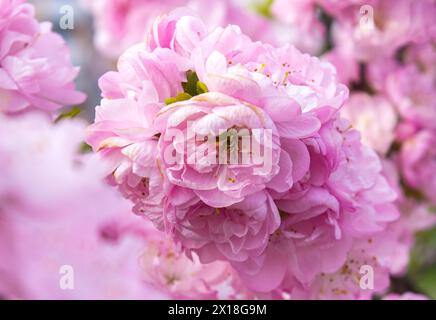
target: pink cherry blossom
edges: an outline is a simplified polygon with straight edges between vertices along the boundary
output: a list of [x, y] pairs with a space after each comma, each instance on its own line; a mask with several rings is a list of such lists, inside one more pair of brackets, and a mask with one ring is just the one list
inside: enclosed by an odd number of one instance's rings
[[361, 132], [362, 136], [362, 142], [371, 147], [375, 150], [382, 154], [386, 154], [394, 141], [395, 137], [395, 128], [397, 124], [398, 118], [394, 108], [390, 102], [382, 96], [372, 96], [362, 93], [356, 93], [351, 95], [349, 100], [345, 107], [342, 110], [342, 115], [350, 120], [354, 128]]
[[39, 23], [34, 16], [34, 7], [21, 0], [5, 0], [0, 3], [0, 99], [2, 103], [0, 110], [6, 113], [15, 113], [30, 109], [40, 109], [45, 111], [52, 112], [63, 106], [77, 104], [84, 101], [85, 96], [75, 90], [73, 80], [77, 76], [79, 69], [71, 65], [70, 52], [63, 39], [51, 30], [51, 25], [47, 22]]
[[[219, 27], [208, 33], [200, 20], [179, 10], [155, 20], [148, 44], [135, 46], [120, 57], [118, 71], [106, 74], [99, 82], [104, 95], [95, 122], [89, 129], [87, 140], [111, 167], [107, 174], [135, 204], [147, 203], [157, 195], [163, 212], [144, 207], [138, 212], [149, 217], [190, 256], [196, 256], [204, 263], [223, 261], [230, 263], [246, 287], [264, 295], [282, 291], [292, 295], [294, 289], [312, 286], [323, 273], [333, 274], [339, 272], [353, 252], [382, 235], [388, 226], [399, 217], [393, 202], [397, 196], [382, 175], [382, 166], [376, 154], [360, 142], [360, 135], [338, 114], [349, 96], [347, 87], [340, 83], [334, 67], [288, 45], [280, 48], [253, 41], [236, 26]], [[266, 168], [252, 162], [240, 164], [220, 162], [220, 147], [224, 146], [226, 156], [236, 149], [237, 161], [244, 156], [238, 144], [220, 137], [231, 130], [245, 129], [248, 137], [253, 138], [257, 129], [263, 134], [255, 139], [271, 154]], [[379, 267], [387, 272], [380, 273], [380, 289], [388, 284], [390, 271], [385, 261]], [[153, 188], [151, 182], [156, 172], [160, 172], [160, 188]], [[262, 142], [267, 131], [271, 133], [270, 145]], [[381, 248], [378, 257], [387, 261]]]
[[[0, 135], [3, 137], [0, 142], [0, 162], [2, 169], [0, 173], [0, 211], [4, 210], [12, 214], [16, 212], [25, 212], [37, 219], [43, 217], [48, 218], [53, 211], [48, 209], [50, 207], [63, 206], [73, 206], [76, 200], [71, 196], [79, 192], [91, 195], [104, 171], [100, 169], [96, 170], [91, 164], [94, 160], [83, 162], [77, 155], [83, 141], [86, 125], [85, 121], [63, 121], [54, 125], [45, 116], [33, 113], [19, 118], [9, 118], [0, 114]], [[63, 183], [59, 183], [61, 178]]]

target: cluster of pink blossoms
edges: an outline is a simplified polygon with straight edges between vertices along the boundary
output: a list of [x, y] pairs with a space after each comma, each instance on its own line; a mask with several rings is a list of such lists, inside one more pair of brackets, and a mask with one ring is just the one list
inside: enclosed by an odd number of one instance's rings
[[51, 30], [51, 24], [47, 22], [39, 23], [34, 16], [34, 7], [23, 0], [2, 0], [0, 6], [0, 113], [17, 113], [32, 109], [38, 109], [51, 112], [67, 105], [71, 105], [83, 102], [85, 97], [82, 93], [75, 91], [73, 81], [79, 70], [71, 65], [70, 52], [63, 39]]
[[[390, 266], [395, 258], [391, 250], [390, 240], [396, 241], [387, 228], [399, 217], [394, 203], [396, 194], [382, 174], [382, 164], [375, 153], [360, 142], [360, 135], [338, 113], [348, 98], [348, 88], [339, 82], [333, 66], [301, 52], [289, 45], [279, 48], [253, 41], [232, 25], [209, 32], [201, 20], [178, 10], [155, 21], [146, 42], [132, 47], [119, 58], [117, 72], [109, 72], [100, 79], [103, 99], [97, 108], [95, 122], [88, 130], [87, 141], [109, 166], [109, 179], [134, 205], [134, 212], [148, 217], [179, 244], [189, 256], [197, 255], [202, 263], [226, 261], [236, 270], [244, 285], [255, 292], [268, 294], [277, 298], [365, 298], [384, 290], [389, 282]], [[222, 130], [245, 129], [253, 140], [261, 140], [253, 132], [270, 132], [271, 144], [261, 144], [270, 155], [268, 168], [260, 167], [258, 163], [226, 164], [210, 161], [210, 151], [192, 156], [189, 145], [205, 151], [209, 141], [198, 141], [196, 135], [210, 135], [218, 147]], [[377, 270], [374, 289], [364, 290], [359, 282], [362, 265], [368, 265]], [[232, 144], [224, 140], [227, 151], [231, 152]], [[169, 161], [169, 154], [179, 161]]]

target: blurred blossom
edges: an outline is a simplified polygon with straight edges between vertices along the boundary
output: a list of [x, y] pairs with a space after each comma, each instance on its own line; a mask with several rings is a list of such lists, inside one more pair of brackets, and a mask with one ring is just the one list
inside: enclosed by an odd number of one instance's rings
[[[101, 165], [94, 161], [94, 157], [77, 153], [83, 125], [82, 121], [67, 121], [54, 125], [38, 114], [28, 114], [20, 119], [0, 118], [0, 129], [6, 132], [15, 139], [0, 144], [0, 158], [2, 162], [0, 197], [0, 295], [5, 298], [20, 299], [113, 299], [224, 298], [234, 294], [233, 281], [237, 281], [228, 265], [218, 262], [211, 265], [202, 265], [197, 259], [191, 260], [180, 251], [175, 244], [141, 218], [129, 215], [129, 205], [102, 182]], [[62, 275], [59, 271], [64, 264], [72, 267], [74, 286], [69, 290], [59, 285]], [[25, 163], [25, 158], [34, 160]]]
[[361, 132], [363, 142], [381, 154], [386, 154], [394, 140], [395, 136], [395, 129], [397, 122], [397, 115], [391, 103], [382, 96], [371, 96], [365, 93], [356, 92], [350, 96], [350, 98], [343, 110], [342, 114], [345, 118], [349, 119], [355, 128]]
[[51, 31], [52, 26], [49, 22], [39, 23], [34, 16], [34, 7], [21, 0], [5, 0], [0, 3], [0, 96], [1, 100], [0, 111], [8, 113], [15, 113], [30, 109], [40, 109], [48, 112], [52, 112], [66, 105], [71, 105], [83, 102], [85, 96], [81, 93], [75, 91], [73, 81], [79, 70], [71, 65], [70, 52], [63, 39]]
[[252, 12], [242, 6], [241, 1], [223, 0], [215, 0], [211, 1], [197, 0], [169, 0], [165, 1], [155, 0], [97, 0], [95, 1], [81, 1], [81, 4], [86, 8], [94, 15], [96, 32], [95, 39], [95, 46], [105, 55], [112, 58], [116, 58], [129, 47], [137, 43], [145, 41], [147, 33], [152, 23], [157, 16], [165, 14], [178, 7], [186, 6], [207, 22], [209, 28], [212, 29], [218, 26], [225, 26], [228, 24], [237, 24], [256, 40], [267, 40], [275, 41], [268, 31], [270, 25], [265, 18]]

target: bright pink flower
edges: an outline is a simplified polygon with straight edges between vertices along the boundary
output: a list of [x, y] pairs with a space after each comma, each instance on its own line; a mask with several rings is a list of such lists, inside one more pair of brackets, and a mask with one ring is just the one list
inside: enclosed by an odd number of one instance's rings
[[77, 104], [83, 102], [85, 97], [82, 93], [75, 91], [73, 81], [79, 70], [71, 65], [70, 51], [61, 37], [52, 31], [49, 23], [39, 23], [34, 17], [34, 7], [20, 0], [5, 0], [0, 3], [0, 98], [1, 102], [0, 111], [8, 113], [14, 113], [29, 109], [40, 109], [51, 112], [65, 105]]
[[[392, 203], [397, 197], [381, 174], [382, 167], [375, 153], [361, 144], [358, 132], [350, 129], [350, 124], [338, 115], [348, 96], [348, 88], [339, 83], [333, 66], [301, 52], [291, 46], [277, 48], [250, 40], [236, 25], [206, 33], [198, 18], [171, 14], [156, 21], [148, 46], [139, 45], [127, 51], [119, 60], [119, 71], [106, 74], [100, 82], [104, 97], [88, 136], [88, 141], [105, 161], [112, 163], [115, 170], [107, 173], [116, 178], [120, 167], [129, 181], [150, 181], [153, 172], [159, 172], [162, 189], [156, 193], [162, 201], [162, 213], [143, 207], [144, 215], [151, 217], [160, 229], [165, 230], [188, 254], [197, 256], [203, 262], [222, 260], [229, 262], [249, 289], [267, 294], [281, 289], [289, 293], [295, 288], [310, 286], [323, 273], [337, 273], [360, 244], [381, 234], [399, 216]], [[269, 155], [260, 164], [250, 159], [245, 163], [244, 136]], [[151, 192], [150, 183], [130, 184], [135, 204], [149, 201]], [[245, 133], [234, 141], [229, 134], [232, 130]], [[138, 148], [133, 158], [128, 149], [139, 144], [148, 147]], [[388, 272], [382, 274], [383, 285], [387, 285], [389, 269], [383, 264]], [[124, 180], [114, 180], [123, 190]], [[236, 164], [227, 162], [235, 155]], [[270, 134], [271, 141], [263, 140]], [[220, 162], [224, 153], [226, 162]]]
[[[216, 208], [225, 207], [243, 201], [245, 197], [269, 187], [278, 190], [291, 187], [293, 181], [290, 171], [292, 165], [291, 158], [287, 155], [282, 154], [277, 130], [272, 121], [264, 111], [257, 107], [223, 94], [212, 92], [194, 97], [188, 101], [172, 104], [162, 109], [156, 117], [157, 127], [163, 134], [159, 142], [161, 165], [167, 176], [170, 183], [194, 192], [197, 197], [207, 204]], [[234, 128], [242, 130], [236, 134], [243, 134], [243, 130], [247, 130], [247, 137], [251, 139], [250, 130], [259, 130], [260, 148], [271, 155], [271, 159], [267, 159], [268, 163], [257, 164], [250, 160], [243, 164], [239, 162], [242, 152], [240, 142], [236, 141], [234, 146], [229, 140], [231, 136], [215, 141]], [[280, 171], [279, 160], [284, 167], [289, 167], [282, 179], [273, 179]], [[213, 141], [200, 142], [198, 135], [213, 135]], [[271, 132], [271, 145], [266, 144], [267, 138], [267, 129]], [[186, 138], [180, 135], [171, 136], [174, 131], [186, 133]], [[214, 154], [201, 155], [206, 153], [211, 143]], [[172, 149], [177, 153], [174, 160], [169, 155]], [[235, 163], [231, 163], [232, 155], [235, 151], [237, 158]], [[220, 161], [222, 156], [226, 157], [225, 161]]]

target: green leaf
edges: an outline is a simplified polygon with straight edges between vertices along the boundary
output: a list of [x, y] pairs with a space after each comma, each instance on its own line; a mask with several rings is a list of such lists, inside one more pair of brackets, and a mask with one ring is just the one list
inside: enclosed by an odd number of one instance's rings
[[71, 118], [70, 119], [74, 118], [80, 114], [81, 110], [78, 106], [74, 107], [69, 111], [62, 113], [55, 119], [55, 123], [57, 123], [65, 119]]
[[436, 299], [436, 269], [433, 268], [425, 271], [418, 274], [415, 279], [416, 283], [420, 290], [433, 299]]
[[197, 81], [196, 87], [196, 91], [198, 95], [205, 93], [207, 93], [209, 91], [207, 85], [200, 81]]
[[192, 71], [188, 71], [186, 77], [187, 75], [187, 82], [183, 82], [182, 85], [184, 92], [177, 94], [177, 96], [165, 99], [165, 104], [168, 105], [178, 102], [188, 100], [195, 96], [208, 92], [207, 86], [203, 82], [199, 81], [198, 77], [196, 73]]
[[197, 72], [189, 71], [187, 73], [187, 82], [183, 82], [182, 85], [184, 92], [192, 96], [196, 96], [197, 94], [197, 84], [199, 81], [198, 77], [196, 73]]
[[414, 279], [420, 276], [425, 271], [433, 268], [435, 261], [435, 257], [434, 253], [436, 250], [436, 227], [428, 230], [419, 232], [416, 236], [415, 244], [410, 256], [409, 268], [408, 272], [410, 277]]
[[180, 93], [175, 97], [165, 99], [165, 104], [168, 105], [172, 104], [177, 102], [184, 101], [191, 99], [193, 97], [190, 94], [183, 92], [181, 93]]

